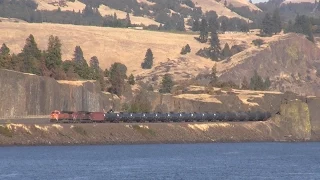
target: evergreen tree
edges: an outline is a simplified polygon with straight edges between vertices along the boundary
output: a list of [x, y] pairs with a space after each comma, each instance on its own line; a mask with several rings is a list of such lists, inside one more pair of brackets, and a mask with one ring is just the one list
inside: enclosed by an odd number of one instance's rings
[[119, 63], [115, 63], [111, 65], [109, 73], [109, 79], [112, 86], [111, 88], [111, 92], [120, 96], [123, 94], [125, 87], [125, 83], [127, 67], [123, 64]]
[[210, 53], [211, 59], [217, 61], [219, 59], [220, 51], [221, 51], [220, 42], [215, 28], [213, 28], [211, 32], [210, 47]]
[[218, 82], [217, 69], [216, 64], [212, 67], [211, 71], [211, 75], [210, 73], [211, 77], [210, 79], [211, 79], [209, 83], [210, 85], [215, 86]]
[[169, 74], [165, 74], [162, 80], [161, 87], [162, 88], [158, 91], [161, 93], [170, 93], [172, 89], [172, 88], [174, 85], [174, 83], [170, 75]]
[[26, 38], [26, 43], [23, 49], [22, 48], [22, 53], [24, 56], [33, 57], [37, 59], [40, 59], [41, 55], [41, 51], [38, 49], [37, 44], [35, 41], [34, 37], [31, 33], [27, 39]]
[[227, 23], [228, 20], [226, 19], [222, 19], [220, 28], [222, 32], [228, 31], [227, 30], [227, 25], [228, 21]]
[[143, 64], [142, 62], [141, 65], [142, 69], [151, 69], [153, 65], [153, 58], [154, 60], [153, 54], [150, 48], [149, 48], [146, 53], [144, 60]]
[[80, 46], [76, 46], [75, 48], [73, 62], [74, 60], [75, 66], [75, 71], [81, 78], [86, 79], [90, 79], [90, 75], [91, 75], [89, 67], [84, 57], [83, 56], [83, 52]]
[[199, 22], [199, 21], [200, 20], [196, 19], [193, 21], [192, 30], [192, 31], [196, 32], [194, 31], [199, 31], [199, 25], [200, 27]]
[[91, 58], [89, 63], [91, 68], [92, 68], [96, 71], [99, 71], [100, 70], [99, 61], [97, 57], [95, 56], [91, 57]]
[[269, 77], [268, 76], [264, 82], [264, 90], [269, 90], [270, 86], [271, 86], [271, 82]]
[[183, 47], [180, 53], [181, 54], [183, 55], [188, 53], [191, 52], [191, 49], [188, 43], [185, 47]]
[[208, 36], [208, 26], [207, 22], [205, 18], [202, 18], [200, 28], [200, 36], [199, 38], [200, 42], [207, 42]]
[[185, 31], [185, 25], [184, 18], [179, 18], [179, 19], [176, 24], [176, 30], [181, 31]]
[[225, 0], [224, 2], [224, 6], [227, 7], [227, 1]]
[[188, 43], [185, 47], [186, 52], [189, 52], [187, 53], [191, 52], [191, 48]]
[[135, 83], [135, 79], [133, 75], [134, 74], [131, 74], [128, 79], [128, 83], [131, 85], [134, 85]]
[[222, 51], [222, 54], [225, 58], [228, 57], [232, 56], [232, 53], [230, 48], [228, 44], [229, 43], [226, 43]]
[[49, 70], [56, 69], [62, 64], [62, 60], [61, 47], [62, 45], [58, 37], [56, 36], [55, 38], [52, 34], [49, 38], [48, 46], [46, 56], [46, 66], [48, 69]]
[[11, 68], [10, 65], [11, 60], [10, 53], [10, 49], [5, 45], [7, 44], [3, 43], [1, 48], [0, 51], [0, 68], [4, 68], [8, 69]]
[[132, 26], [130, 16], [128, 12], [127, 12], [126, 16], [126, 20], [127, 26], [128, 27]]
[[41, 52], [38, 48], [33, 35], [31, 33], [27, 39], [26, 38], [26, 43], [19, 56], [23, 58], [23, 62], [22, 72], [31, 73], [39, 75], [41, 74], [40, 68], [41, 66]]
[[208, 26], [210, 33], [212, 30], [213, 29], [218, 30], [219, 28], [219, 24], [217, 20], [218, 16], [214, 11], [209, 13], [211, 14], [207, 16], [209, 16], [208, 22]]
[[80, 46], [76, 46], [75, 48], [73, 61], [77, 64], [83, 64], [85, 61], [85, 59], [83, 55], [83, 52]]
[[250, 89], [250, 87], [246, 77], [244, 77], [242, 82], [241, 85], [241, 89], [246, 90]]
[[10, 50], [5, 43], [3, 43], [0, 50], [0, 54], [3, 56], [10, 55]]
[[293, 28], [294, 32], [299, 33], [306, 35], [309, 40], [313, 42], [314, 42], [314, 37], [312, 31], [312, 25], [310, 21], [310, 18], [304, 15], [300, 16], [298, 14], [295, 20], [295, 23]]
[[273, 23], [272, 19], [269, 14], [270, 13], [267, 13], [262, 21], [262, 30], [261, 28], [262, 32], [266, 35], [270, 35], [269, 36], [273, 34]]
[[272, 22], [273, 28], [273, 33], [278, 34], [276, 33], [280, 33], [282, 28], [281, 26], [281, 22], [280, 15], [278, 7], [277, 9], [275, 9], [273, 13], [272, 18], [273, 24]]
[[264, 90], [264, 86], [265, 87], [263, 79], [262, 80], [261, 75], [260, 77], [255, 69], [253, 77], [250, 80], [250, 89], [255, 90]]
[[94, 57], [91, 57], [89, 64], [90, 64], [91, 74], [89, 78], [92, 79], [96, 79], [96, 80], [100, 78], [101, 75], [100, 74], [99, 60], [98, 59], [96, 56], [92, 56]]

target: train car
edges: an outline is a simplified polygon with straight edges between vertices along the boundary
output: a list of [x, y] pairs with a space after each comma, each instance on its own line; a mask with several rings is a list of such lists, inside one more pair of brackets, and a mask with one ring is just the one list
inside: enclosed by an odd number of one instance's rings
[[69, 111], [61, 111], [55, 110], [51, 112], [50, 117], [50, 122], [58, 123], [67, 122], [68, 122], [73, 119], [73, 118], [72, 114], [75, 112]]
[[73, 117], [73, 121], [77, 123], [88, 123], [92, 122], [90, 116], [90, 112], [84, 111], [76, 111], [78, 112], [74, 112], [72, 115]]
[[104, 123], [105, 121], [105, 113], [101, 112], [91, 112], [89, 113], [90, 119], [92, 122], [100, 123]]
[[109, 123], [113, 122], [114, 123], [118, 123], [120, 120], [120, 113], [108, 112], [109, 113], [105, 113], [105, 122], [109, 122]]

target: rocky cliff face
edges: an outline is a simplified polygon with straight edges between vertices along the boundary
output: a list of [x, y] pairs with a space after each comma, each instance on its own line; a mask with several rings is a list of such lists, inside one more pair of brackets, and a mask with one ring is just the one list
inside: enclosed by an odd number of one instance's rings
[[10, 117], [32, 115], [47, 115], [53, 110], [71, 110], [75, 111], [79, 110], [90, 111], [98, 111], [109, 110], [110, 108], [119, 109], [119, 100], [117, 97], [107, 93], [103, 93], [100, 91], [100, 87], [98, 83], [86, 81], [82, 82], [75, 82], [71, 83], [62, 81], [58, 82], [51, 78], [43, 77], [6, 70], [0, 70], [0, 117]]

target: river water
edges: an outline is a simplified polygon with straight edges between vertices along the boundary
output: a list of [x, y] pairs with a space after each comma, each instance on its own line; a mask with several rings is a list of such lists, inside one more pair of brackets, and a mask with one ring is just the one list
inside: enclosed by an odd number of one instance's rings
[[320, 143], [216, 143], [212, 144], [180, 144], [158, 145], [123, 145], [89, 146], [48, 146], [26, 147], [0, 147], [0, 179], [34, 180], [38, 179], [43, 180], [55, 179], [60, 180], [68, 179], [72, 180], [101, 179], [117, 179], [121, 180], [130, 179], [140, 179], [145, 180], [149, 179], [162, 180], [168, 179], [179, 180], [234, 179], [242, 179], [246, 180], [253, 179], [320, 179]]

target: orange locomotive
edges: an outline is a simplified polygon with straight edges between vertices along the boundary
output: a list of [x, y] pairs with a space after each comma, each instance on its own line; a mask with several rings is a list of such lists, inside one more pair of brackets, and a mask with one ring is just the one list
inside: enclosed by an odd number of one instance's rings
[[79, 111], [75, 112], [71, 111], [61, 111], [55, 110], [51, 112], [50, 117], [50, 122], [59, 123], [82, 123], [101, 122], [105, 122], [105, 116], [103, 112], [93, 112]]

